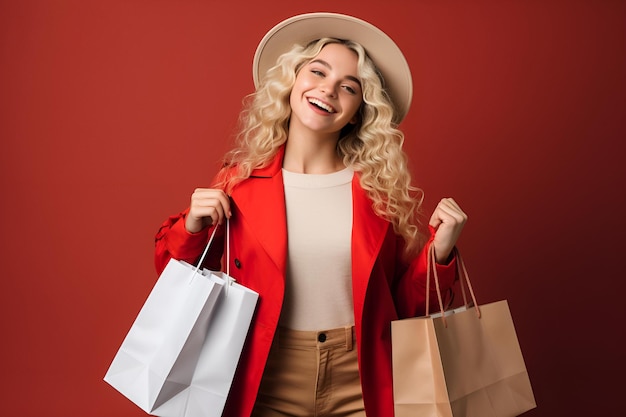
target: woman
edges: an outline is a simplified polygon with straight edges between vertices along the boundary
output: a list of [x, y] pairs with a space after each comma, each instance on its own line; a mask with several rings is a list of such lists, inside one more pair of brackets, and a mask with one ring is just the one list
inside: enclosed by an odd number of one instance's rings
[[[391, 320], [424, 314], [426, 251], [433, 245], [442, 290], [450, 290], [456, 277], [452, 250], [467, 218], [453, 199], [443, 199], [432, 214], [426, 236], [418, 232], [419, 190], [411, 186], [406, 157], [401, 148], [404, 136], [397, 126], [408, 110], [412, 92], [410, 72], [403, 55], [390, 38], [370, 24], [346, 15], [318, 13], [297, 16], [280, 23], [265, 36], [255, 54], [254, 71], [257, 88], [240, 116], [242, 127], [237, 146], [226, 156], [225, 165], [209, 188], [195, 189], [188, 209], [164, 222], [156, 238], [156, 265], [160, 273], [171, 257], [194, 263], [202, 252], [211, 231], [229, 219], [231, 274], [238, 282], [258, 292], [260, 299], [223, 415], [228, 416], [393, 416], [390, 331]], [[217, 271], [224, 251], [224, 228], [219, 226], [217, 243], [211, 247], [204, 266]]]

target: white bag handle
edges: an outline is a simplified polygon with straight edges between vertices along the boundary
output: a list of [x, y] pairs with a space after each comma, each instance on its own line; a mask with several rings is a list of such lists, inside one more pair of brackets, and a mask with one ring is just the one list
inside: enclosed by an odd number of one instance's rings
[[230, 223], [228, 217], [226, 220], [226, 273], [230, 278], [230, 244], [229, 240], [230, 234]]
[[214, 238], [216, 232], [219, 225], [216, 225], [202, 254], [197, 264], [194, 269], [194, 274], [200, 268], [206, 256]]
[[228, 290], [231, 285], [235, 282], [235, 279], [231, 277], [230, 272], [230, 222], [228, 218], [226, 220], [226, 278], [228, 282], [225, 289], [225, 295], [228, 296]]
[[[225, 289], [227, 296], [228, 294], [228, 288], [236, 281], [230, 275], [230, 223], [228, 219], [226, 219], [226, 280], [229, 282]], [[190, 281], [197, 275], [197, 272], [201, 267], [204, 260], [213, 241], [216, 232], [220, 224], [217, 224], [214, 228], [212, 233], [206, 246], [198, 262], [195, 266], [193, 270], [193, 274]]]

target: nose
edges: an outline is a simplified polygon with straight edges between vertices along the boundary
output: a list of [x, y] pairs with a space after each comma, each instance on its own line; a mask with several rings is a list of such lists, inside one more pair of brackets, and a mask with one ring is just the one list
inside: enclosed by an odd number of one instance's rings
[[320, 91], [325, 95], [331, 97], [336, 97], [337, 93], [337, 88], [335, 84], [330, 81], [326, 81], [320, 85]]

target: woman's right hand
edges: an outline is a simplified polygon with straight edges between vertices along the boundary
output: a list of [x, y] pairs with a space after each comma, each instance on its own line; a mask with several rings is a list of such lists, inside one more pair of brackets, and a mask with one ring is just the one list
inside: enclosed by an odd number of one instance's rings
[[225, 218], [230, 218], [232, 214], [230, 208], [230, 201], [228, 196], [221, 190], [217, 189], [197, 188], [192, 195], [189, 212], [186, 217], [185, 228], [190, 233], [197, 233], [206, 227], [215, 224], [222, 224]]

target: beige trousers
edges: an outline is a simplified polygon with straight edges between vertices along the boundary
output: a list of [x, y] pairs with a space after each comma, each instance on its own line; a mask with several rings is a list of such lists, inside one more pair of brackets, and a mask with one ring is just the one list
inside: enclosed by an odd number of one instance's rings
[[353, 326], [325, 331], [298, 331], [279, 328], [270, 352], [252, 417], [365, 417], [358, 366], [356, 343]]

